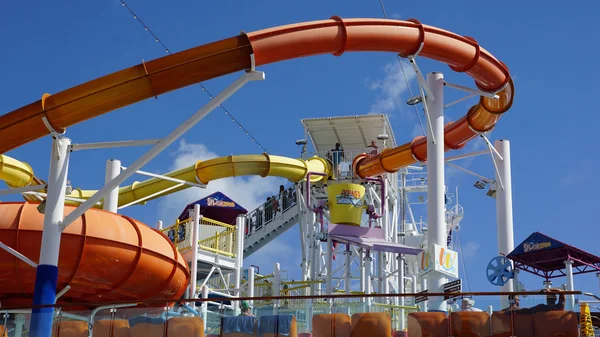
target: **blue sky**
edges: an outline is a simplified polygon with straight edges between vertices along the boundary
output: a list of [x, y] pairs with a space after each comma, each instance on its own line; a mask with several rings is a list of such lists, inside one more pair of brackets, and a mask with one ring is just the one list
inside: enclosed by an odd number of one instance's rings
[[[388, 16], [401, 19], [416, 18], [422, 22], [475, 38], [486, 49], [508, 65], [515, 81], [516, 95], [514, 106], [503, 118], [490, 137], [509, 139], [512, 145], [515, 239], [516, 245], [536, 230], [600, 255], [595, 239], [597, 231], [597, 181], [592, 174], [599, 166], [594, 134], [600, 121], [597, 105], [598, 47], [592, 42], [600, 27], [594, 16], [600, 9], [598, 2], [567, 6], [557, 1], [545, 2], [543, 6], [521, 1], [518, 6], [503, 5], [482, 7], [480, 1], [443, 2], [403, 2], [385, 1]], [[0, 39], [3, 45], [0, 61], [3, 87], [0, 113], [6, 113], [40, 98], [44, 92], [54, 93], [114, 71], [165, 55], [164, 51], [117, 0], [102, 2], [66, 2], [59, 4], [9, 2], [0, 12]], [[337, 58], [329, 55], [301, 59], [262, 67], [268, 80], [247, 85], [224, 104], [273, 155], [298, 156], [295, 139], [302, 137], [301, 118], [361, 114], [376, 111], [389, 113], [398, 142], [410, 141], [416, 126], [415, 112], [402, 103], [408, 96], [402, 81], [398, 81], [397, 60], [392, 53], [354, 53]], [[328, 18], [333, 15], [344, 17], [382, 17], [379, 1], [262, 1], [164, 2], [132, 0], [127, 2], [173, 52], [237, 34], [288, 23]], [[67, 133], [74, 143], [130, 139], [146, 139], [164, 136], [209, 100], [198, 86], [193, 86], [136, 104], [69, 128]], [[448, 187], [461, 186], [460, 200], [466, 211], [461, 234], [471, 290], [491, 290], [484, 274], [488, 261], [496, 255], [495, 202], [471, 186], [476, 178], [448, 170]], [[215, 111], [144, 168], [149, 171], [165, 172], [211, 156], [262, 152], [220, 109]], [[146, 148], [76, 152], [72, 157], [69, 177], [74, 186], [91, 189], [101, 187], [106, 159], [113, 157], [128, 165]], [[239, 178], [211, 183], [211, 191], [219, 188], [241, 203], [253, 206], [277, 188], [281, 179]], [[177, 216], [184, 205], [199, 195], [200, 191], [188, 191], [144, 206], [127, 209], [126, 213], [152, 226], [160, 217], [166, 222]], [[29, 163], [41, 177], [47, 177], [50, 143], [48, 136], [6, 154]], [[295, 228], [264, 249], [260, 257], [248, 259], [247, 264], [259, 261], [270, 272], [274, 254], [298, 243]], [[422, 59], [418, 62], [424, 72], [443, 71], [450, 82], [473, 86], [467, 75], [453, 73], [447, 66]], [[491, 177], [494, 171], [489, 156], [463, 163], [470, 169]], [[593, 273], [575, 278], [576, 288], [598, 293], [598, 281]], [[216, 94], [240, 74], [235, 74], [204, 82]], [[459, 119], [473, 103], [473, 99], [447, 110], [447, 120]], [[298, 273], [298, 259], [280, 256], [285, 269]], [[541, 288], [541, 279], [523, 277], [528, 289]], [[383, 90], [372, 83], [396, 85], [403, 89]], [[465, 150], [483, 149], [479, 139]], [[448, 101], [461, 94], [447, 91]], [[382, 101], [390, 108], [381, 111]]]

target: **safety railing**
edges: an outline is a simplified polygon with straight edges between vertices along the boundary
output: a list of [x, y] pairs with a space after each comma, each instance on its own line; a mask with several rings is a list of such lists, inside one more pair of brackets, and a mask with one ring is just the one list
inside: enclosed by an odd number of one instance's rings
[[309, 156], [317, 156], [329, 161], [333, 169], [332, 176], [333, 179], [352, 179], [352, 161], [359, 155], [365, 154], [370, 156], [372, 155], [376, 155], [382, 150], [377, 148], [367, 147], [367, 148], [355, 150], [333, 149], [322, 151], [313, 152], [309, 153]]
[[[429, 293], [418, 308], [378, 302], [394, 303], [423, 294], [406, 294], [303, 296], [292, 295], [269, 298], [254, 297], [191, 299], [178, 299], [158, 301], [142, 301], [110, 303], [66, 304], [51, 306], [54, 310], [37, 310], [49, 314], [52, 321], [52, 335], [58, 337], [94, 336], [165, 337], [171, 336], [190, 337], [217, 335], [228, 337], [241, 334], [258, 336], [271, 335], [296, 336], [304, 332], [319, 336], [325, 335], [333, 337], [356, 336], [428, 335], [445, 337], [469, 335], [490, 336], [578, 336], [580, 329], [579, 308], [566, 309], [559, 304], [551, 304], [548, 297], [537, 292], [523, 292], [519, 302], [516, 295], [512, 302], [506, 303], [508, 293], [453, 293], [454, 298], [444, 300], [445, 293]], [[30, 322], [41, 321], [32, 316], [32, 308], [3, 306], [0, 332], [5, 337], [24, 337], [41, 335], [29, 330]], [[303, 306], [284, 308], [283, 303], [287, 299], [300, 300]], [[590, 317], [582, 314], [581, 327], [592, 321]], [[254, 302], [248, 309], [239, 305], [239, 301]], [[261, 302], [271, 301], [272, 307], [256, 307]], [[593, 333], [595, 329], [590, 326], [585, 327]], [[569, 292], [576, 295], [581, 292]]]
[[[236, 231], [234, 226], [204, 217], [202, 217], [200, 223], [198, 237], [199, 249], [211, 252], [220, 255], [234, 257], [236, 245]], [[172, 241], [179, 251], [183, 253], [191, 249], [192, 241], [191, 237], [192, 231], [191, 220], [187, 219], [183, 221], [177, 220], [176, 224], [163, 229], [162, 232]]]
[[249, 236], [278, 217], [282, 216], [284, 212], [285, 212], [297, 205], [296, 185], [292, 185], [286, 188], [282, 184], [278, 193], [267, 198], [266, 202], [247, 214], [248, 226], [245, 230], [245, 235]]

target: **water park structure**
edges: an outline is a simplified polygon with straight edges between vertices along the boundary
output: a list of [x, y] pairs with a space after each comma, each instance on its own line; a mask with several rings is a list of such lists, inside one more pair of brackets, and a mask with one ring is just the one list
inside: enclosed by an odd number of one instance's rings
[[[515, 336], [522, 326], [531, 326], [537, 336], [545, 336], [548, 328], [575, 337], [579, 328], [574, 300], [565, 311], [549, 311], [518, 318], [521, 324], [509, 323], [518, 316], [499, 312], [509, 305], [509, 293], [519, 294], [511, 263], [502, 258], [492, 276], [500, 277], [503, 303], [492, 312], [454, 312], [451, 293], [461, 293], [457, 252], [449, 247], [453, 231], [457, 231], [464, 212], [459, 203], [447, 210], [447, 192], [443, 165], [466, 156], [445, 158], [445, 151], [461, 149], [466, 143], [480, 136], [486, 142], [495, 167], [494, 190], [497, 208], [498, 256], [514, 260], [510, 149], [509, 140], [488, 141], [486, 135], [514, 102], [514, 85], [507, 67], [472, 39], [414, 21], [336, 18], [295, 24], [246, 33], [139, 64], [52, 95], [46, 94], [39, 100], [0, 117], [1, 154], [47, 135], [52, 136], [51, 165], [47, 181], [40, 179], [28, 164], [0, 154], [0, 177], [10, 187], [0, 194], [22, 193], [26, 202], [0, 203], [1, 272], [6, 284], [0, 291], [3, 307], [34, 305], [28, 312], [14, 309], [14, 335], [22, 336], [25, 314], [29, 314], [29, 335], [50, 337], [56, 325], [55, 303], [95, 309], [89, 317], [62, 312], [59, 330], [66, 334], [113, 334], [117, 325], [128, 335], [149, 333], [155, 323], [114, 316], [145, 301], [158, 302], [165, 333], [202, 336], [216, 332], [223, 336], [268, 335], [360, 336], [425, 335], [465, 336], [474, 331], [494, 330], [497, 335]], [[142, 167], [248, 82], [266, 80], [259, 66], [312, 55], [368, 51], [394, 52], [409, 61], [417, 75], [420, 93], [412, 102], [424, 105], [427, 135], [399, 145], [386, 115], [343, 116], [302, 120], [306, 137], [297, 142], [304, 147], [298, 159], [267, 154], [235, 155], [208, 160], [162, 175], [142, 171]], [[115, 141], [75, 145], [65, 136], [68, 127], [122, 107], [205, 80], [244, 70], [238, 79], [163, 139], [146, 141]], [[294, 185], [279, 192], [276, 200], [249, 212], [240, 208], [233, 223], [203, 216], [202, 208], [236, 208], [236, 202], [223, 195], [214, 195], [188, 205], [175, 224], [154, 229], [119, 213], [120, 209], [190, 188], [202, 188], [217, 179], [248, 175], [284, 177]], [[90, 149], [151, 144], [151, 149], [125, 168], [118, 159], [107, 160], [106, 184], [98, 190], [84, 190], [67, 186], [69, 159], [73, 152]], [[243, 269], [244, 259], [296, 224], [300, 227], [302, 281], [285, 282], [279, 264], [272, 275], [261, 275], [253, 268]], [[464, 117], [454, 122], [444, 123], [445, 87], [481, 96]], [[440, 71], [423, 75], [416, 61], [419, 56], [447, 63], [453, 71], [466, 73], [475, 80], [476, 90], [447, 82]], [[427, 224], [417, 223], [407, 206], [411, 193], [427, 193]], [[239, 314], [241, 302], [247, 300], [258, 311], [258, 321], [223, 313]], [[152, 177], [128, 186], [120, 186], [135, 173]], [[343, 270], [332, 270], [337, 254], [344, 256]], [[94, 318], [101, 310], [109, 310], [109, 319]], [[575, 295], [572, 282], [566, 296]], [[305, 149], [310, 138], [314, 152]]]

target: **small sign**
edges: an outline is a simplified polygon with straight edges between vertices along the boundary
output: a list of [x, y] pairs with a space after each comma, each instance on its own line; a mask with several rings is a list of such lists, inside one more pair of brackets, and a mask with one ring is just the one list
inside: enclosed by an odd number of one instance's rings
[[[444, 293], [450, 294], [455, 293], [460, 293], [462, 290], [462, 281], [461, 279], [457, 279], [457, 280], [446, 283], [443, 285]], [[447, 300], [451, 298], [457, 297], [457, 295], [445, 295], [443, 299]]]
[[[420, 295], [422, 296], [415, 296], [415, 301], [414, 299], [415, 304], [417, 304], [428, 300], [428, 297], [424, 295]], [[418, 293], [419, 294], [427, 294], [428, 292], [428, 290], [425, 290]]]

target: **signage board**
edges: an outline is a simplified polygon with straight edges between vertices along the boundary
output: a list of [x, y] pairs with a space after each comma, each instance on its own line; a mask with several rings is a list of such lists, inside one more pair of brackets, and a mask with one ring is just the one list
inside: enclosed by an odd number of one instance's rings
[[456, 295], [451, 295], [449, 294], [456, 293], [460, 293], [462, 290], [462, 281], [461, 279], [457, 279], [457, 280], [446, 283], [443, 286], [444, 293], [446, 293], [449, 295], [445, 295], [444, 298], [445, 300], [456, 297]]
[[428, 275], [432, 270], [453, 278], [458, 278], [458, 253], [450, 249], [434, 244], [432, 247], [418, 254], [419, 272], [420, 276]]
[[426, 295], [428, 292], [428, 290], [425, 290], [418, 293], [419, 294], [424, 294], [419, 296], [420, 295], [415, 296], [414, 303], [417, 304], [428, 300], [428, 297]]

